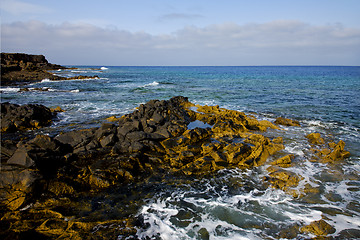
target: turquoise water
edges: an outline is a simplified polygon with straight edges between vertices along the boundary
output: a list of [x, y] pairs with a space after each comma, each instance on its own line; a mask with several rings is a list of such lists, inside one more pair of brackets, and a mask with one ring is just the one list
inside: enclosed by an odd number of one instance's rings
[[[153, 99], [166, 99], [180, 95], [188, 97], [191, 102], [203, 105], [214, 105], [253, 114], [258, 118], [272, 121], [279, 116], [296, 119], [301, 122], [302, 128], [288, 127], [284, 137], [286, 147], [284, 151], [295, 155], [303, 164], [294, 171], [305, 176], [304, 184], [309, 183], [321, 189], [321, 194], [314, 200], [294, 199], [281, 191], [262, 187], [261, 180], [266, 174], [265, 167], [244, 172], [239, 170], [222, 171], [216, 176], [218, 180], [210, 179], [195, 179], [193, 184], [167, 189], [148, 200], [146, 205], [138, 212], [151, 227], [138, 230], [138, 236], [143, 238], [157, 235], [164, 240], [176, 235], [178, 239], [197, 239], [207, 232], [211, 239], [278, 239], [280, 231], [296, 224], [305, 225], [326, 215], [329, 223], [336, 227], [336, 231], [332, 236], [343, 236], [346, 229], [360, 230], [360, 182], [358, 178], [360, 171], [360, 67], [220, 67], [86, 67], [82, 66], [75, 70], [53, 71], [61, 76], [86, 75], [98, 75], [100, 79], [61, 81], [42, 80], [43, 82], [20, 87], [28, 87], [31, 91], [21, 92], [19, 87], [2, 87], [1, 100], [19, 104], [37, 103], [52, 107], [61, 106], [66, 112], [60, 113], [54, 125], [41, 131], [52, 134], [77, 128], [97, 126], [107, 117], [114, 115], [119, 116], [131, 112], [140, 104]], [[341, 179], [328, 176], [329, 166], [308, 161], [307, 152], [310, 147], [304, 136], [312, 132], [319, 132], [337, 141], [344, 140], [351, 156], [335, 170], [347, 175]], [[236, 179], [252, 187], [248, 189], [234, 189], [229, 179]], [[336, 201], [328, 195], [337, 194]], [[281, 133], [275, 132], [268, 133], [275, 136]], [[39, 91], [34, 88], [41, 88], [46, 91]], [[296, 239], [310, 236], [304, 235]]]
[[50, 107], [55, 106], [61, 106], [66, 112], [60, 115], [59, 125], [77, 124], [85, 126], [112, 115], [120, 115], [130, 112], [140, 104], [153, 99], [168, 99], [174, 96], [181, 95], [188, 97], [191, 102], [210, 105], [219, 105], [224, 108], [252, 112], [270, 117], [283, 116], [303, 121], [318, 121], [326, 126], [331, 125], [332, 134], [339, 135], [340, 138], [358, 144], [353, 147], [359, 157], [358, 148], [359, 144], [358, 137], [360, 125], [360, 67], [108, 67], [102, 71], [100, 67], [82, 67], [77, 70], [55, 71], [56, 74], [68, 76], [79, 75], [98, 75], [101, 79], [78, 81], [45, 81], [25, 87], [34, 88], [48, 88], [48, 91], [17, 92], [19, 88], [3, 88], [2, 97], [2, 102], [7, 101], [21, 104], [26, 103], [39, 103]]

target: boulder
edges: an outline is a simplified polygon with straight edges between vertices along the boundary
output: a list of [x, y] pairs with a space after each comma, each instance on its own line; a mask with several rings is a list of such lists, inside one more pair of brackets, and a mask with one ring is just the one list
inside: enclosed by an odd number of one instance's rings
[[25, 144], [19, 142], [18, 147], [14, 153], [9, 159], [6, 164], [17, 165], [28, 168], [31, 167], [35, 166], [35, 162], [31, 157], [28, 152], [32, 149]]
[[336, 229], [322, 219], [321, 220], [315, 221], [310, 223], [309, 225], [305, 226], [300, 229], [302, 232], [309, 233], [313, 234], [317, 236], [326, 236], [329, 234], [335, 233]]
[[324, 140], [321, 136], [320, 133], [311, 133], [307, 135], [306, 136], [306, 137], [309, 141], [311, 144], [318, 145], [324, 144]]
[[8, 166], [4, 165], [6, 166], [2, 166], [0, 177], [0, 206], [4, 207], [9, 210], [13, 211], [19, 209], [24, 203], [31, 194], [32, 186], [37, 177], [37, 172], [32, 170], [20, 168], [12, 166]]
[[38, 135], [33, 139], [25, 143], [20, 141], [17, 145], [17, 149], [7, 162], [7, 164], [11, 165], [15, 165], [27, 168], [35, 168], [39, 169], [41, 173], [45, 176], [49, 177], [55, 174], [60, 167], [66, 162], [66, 158], [64, 156], [68, 153], [72, 151], [71, 147], [60, 142], [46, 135]]
[[48, 108], [42, 105], [36, 104], [19, 105], [6, 102], [1, 104], [1, 132], [15, 132], [19, 130], [37, 129], [51, 124], [52, 120], [56, 115], [56, 113], [54, 113]]
[[300, 127], [301, 126], [299, 122], [300, 121], [284, 118], [282, 117], [278, 117], [278, 119], [277, 117], [274, 123], [279, 125], [290, 126], [296, 126]]
[[59, 135], [55, 137], [55, 140], [65, 145], [70, 145], [74, 150], [78, 150], [82, 147], [84, 147], [88, 144], [93, 140], [96, 129], [82, 129], [84, 130], [79, 130], [67, 132]]
[[291, 167], [292, 160], [294, 157], [294, 155], [290, 154], [288, 155], [287, 155], [276, 160], [270, 163], [271, 165], [275, 165], [283, 168]]

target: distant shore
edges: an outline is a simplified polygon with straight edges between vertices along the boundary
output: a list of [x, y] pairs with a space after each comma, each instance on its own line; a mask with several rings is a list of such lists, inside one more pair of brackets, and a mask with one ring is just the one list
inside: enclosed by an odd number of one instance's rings
[[15, 86], [22, 85], [30, 83], [39, 82], [45, 79], [54, 80], [64, 80], [79, 79], [98, 78], [98, 76], [77, 76], [72, 78], [68, 78], [59, 76], [47, 71], [62, 69], [68, 69], [68, 68], [57, 64], [53, 64], [48, 62], [44, 55], [33, 55], [22, 53], [1, 53], [1, 86]]

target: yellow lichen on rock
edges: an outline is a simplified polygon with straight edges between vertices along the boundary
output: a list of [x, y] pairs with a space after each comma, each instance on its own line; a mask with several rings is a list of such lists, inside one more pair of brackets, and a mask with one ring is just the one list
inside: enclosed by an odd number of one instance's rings
[[271, 165], [275, 165], [279, 166], [283, 168], [291, 167], [292, 159], [295, 157], [291, 154], [287, 155], [276, 160], [270, 163]]
[[307, 135], [306, 136], [306, 137], [312, 145], [313, 144], [317, 145], [324, 144], [324, 140], [321, 136], [320, 133], [311, 133]]
[[118, 118], [115, 116], [111, 116], [107, 118], [104, 120], [111, 122], [116, 122], [120, 120], [120, 118]]
[[300, 231], [313, 234], [317, 236], [326, 236], [326, 235], [334, 233], [336, 231], [335, 228], [322, 219], [321, 220], [312, 222], [308, 225], [301, 228], [300, 227]]
[[70, 186], [63, 182], [57, 181], [53, 181], [49, 183], [48, 190], [53, 193], [57, 195], [67, 194], [71, 194], [75, 192], [74, 191], [73, 187]]
[[65, 110], [64, 110], [59, 106], [58, 106], [54, 108], [50, 108], [51, 112], [65, 112]]
[[271, 173], [270, 171], [269, 176], [268, 180], [271, 184], [271, 186], [275, 188], [280, 189], [290, 194], [295, 197], [299, 197], [299, 192], [295, 189], [294, 188], [298, 186], [299, 182], [304, 179], [303, 177], [293, 172], [282, 169], [273, 168]]
[[274, 138], [275, 142], [264, 136], [259, 134], [253, 134], [243, 141], [254, 145], [252, 148], [252, 153], [247, 157], [245, 161], [252, 159], [254, 160], [254, 166], [259, 166], [263, 165], [266, 161], [268, 157], [283, 149], [284, 149], [284, 145], [280, 143], [278, 143], [280, 139], [275, 139]]
[[287, 126], [296, 126], [300, 127], [301, 126], [299, 122], [295, 120], [285, 118], [281, 117], [279, 117], [275, 120], [275, 124]]
[[345, 147], [345, 142], [341, 140], [336, 144], [334, 143], [329, 143], [330, 148], [325, 148], [320, 150], [314, 149], [316, 155], [320, 162], [327, 163], [333, 163], [333, 162], [342, 160], [349, 157], [350, 156], [350, 152], [349, 152], [344, 149]]

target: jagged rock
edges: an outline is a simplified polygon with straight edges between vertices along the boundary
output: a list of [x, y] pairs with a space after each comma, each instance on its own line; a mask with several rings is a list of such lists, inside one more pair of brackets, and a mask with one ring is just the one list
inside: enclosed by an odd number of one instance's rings
[[304, 179], [303, 177], [293, 172], [279, 168], [272, 168], [273, 169], [267, 171], [270, 171], [269, 175], [270, 176], [265, 178], [266, 181], [270, 182], [272, 187], [283, 190], [288, 193], [294, 196], [294, 197], [298, 197], [299, 196], [299, 192], [293, 189], [298, 186], [299, 182]]
[[[109, 232], [112, 223], [125, 226], [121, 232], [136, 233], [136, 229], [127, 217], [122, 222], [106, 220], [99, 222], [93, 212], [99, 204], [106, 204], [107, 194], [113, 191], [127, 199], [127, 195], [134, 187], [143, 185], [155, 180], [161, 182], [169, 176], [214, 175], [215, 172], [225, 168], [240, 168], [244, 169], [256, 167], [269, 163], [268, 176], [264, 179], [273, 187], [281, 189], [295, 197], [299, 196], [296, 188], [303, 177], [285, 168], [291, 166], [294, 156], [281, 153], [284, 148], [284, 140], [280, 137], [272, 138], [262, 132], [270, 128], [279, 128], [270, 122], [258, 120], [241, 112], [224, 109], [217, 106], [201, 106], [192, 104], [185, 97], [176, 97], [169, 100], [153, 100], [139, 106], [138, 110], [120, 117], [117, 122], [105, 123], [96, 128], [72, 131], [60, 134], [55, 137], [40, 135], [31, 140], [19, 142], [15, 148], [12, 142], [1, 142], [6, 149], [3, 154], [11, 174], [18, 173], [20, 178], [6, 185], [12, 192], [1, 191], [0, 195], [7, 201], [3, 204], [12, 214], [5, 213], [3, 220], [15, 227], [4, 232], [9, 234], [50, 238], [85, 238], [89, 232], [95, 233], [94, 238], [108, 236], [117, 238], [120, 234], [115, 235], [113, 229]], [[331, 142], [328, 149], [324, 150], [317, 146], [315, 150], [318, 158], [334, 161], [349, 156], [344, 149], [344, 141], [337, 144]], [[28, 201], [33, 186], [37, 187], [40, 198], [29, 210], [16, 211]], [[194, 120], [204, 123], [204, 127], [188, 127]], [[207, 238], [208, 232], [201, 228], [198, 232], [199, 237]], [[320, 190], [304, 185], [304, 192], [315, 192]], [[283, 234], [296, 236], [299, 228], [295, 226], [293, 231]], [[91, 203], [83, 204], [83, 199], [91, 199]], [[103, 226], [109, 227], [105, 230], [99, 230]], [[269, 162], [269, 157], [277, 159]], [[37, 178], [27, 178], [28, 174]], [[103, 200], [97, 199], [101, 193]], [[70, 216], [74, 219], [64, 220]], [[312, 230], [317, 227], [313, 223]], [[31, 230], [33, 235], [27, 235]], [[128, 208], [127, 204], [122, 210]], [[137, 208], [132, 214], [138, 212]], [[109, 205], [109, 209], [115, 209]], [[305, 226], [303, 232], [307, 231]]]
[[321, 136], [320, 133], [311, 133], [307, 135], [306, 136], [307, 140], [308, 139], [311, 144], [319, 145], [324, 144], [324, 140]]
[[43, 55], [33, 55], [21, 53], [1, 53], [1, 61], [2, 67], [5, 66], [12, 66], [16, 65], [20, 67], [20, 69], [33, 68], [38, 68], [50, 70], [62, 69], [66, 68], [59, 65], [54, 64], [50, 64]]
[[275, 120], [275, 124], [287, 126], [296, 126], [300, 127], [301, 126], [299, 122], [299, 121], [294, 120], [281, 117], [279, 117]]
[[7, 162], [7, 164], [19, 165], [20, 166], [30, 168], [28, 167], [32, 167], [35, 165], [35, 161], [29, 156], [29, 151], [32, 149], [22, 143], [20, 143], [19, 142], [18, 147], [14, 153], [9, 159]]
[[311, 233], [317, 236], [325, 236], [329, 234], [335, 233], [336, 229], [322, 219], [318, 221], [311, 222], [310, 225], [305, 226], [300, 229], [303, 232], [307, 233]]
[[50, 108], [51, 111], [54, 112], [65, 112], [65, 110], [64, 110], [59, 106], [58, 106], [54, 108]]
[[322, 162], [332, 162], [342, 160], [350, 156], [350, 154], [349, 152], [344, 150], [345, 144], [345, 142], [341, 140], [337, 143], [339, 144], [331, 143], [330, 146], [331, 146], [330, 149], [324, 149], [321, 151], [320, 151], [318, 155], [321, 157]]
[[25, 201], [27, 197], [31, 192], [31, 188], [36, 178], [37, 173], [34, 170], [24, 169], [12, 166], [8, 166], [4, 165], [6, 166], [2, 166], [0, 177], [0, 206], [6, 208], [10, 210], [15, 210], [21, 207]]
[[287, 155], [276, 160], [270, 163], [271, 165], [275, 165], [279, 166], [283, 168], [286, 168], [291, 166], [292, 160], [295, 157], [291, 154], [289, 155]]
[[43, 55], [32, 55], [20, 53], [1, 53], [1, 85], [11, 85], [20, 83], [29, 82], [40, 81], [44, 79], [61, 80], [66, 78], [54, 75], [45, 70], [65, 69], [65, 67], [58, 65], [54, 64], [50, 64]]
[[342, 160], [349, 157], [350, 156], [350, 152], [349, 152], [344, 149], [345, 147], [345, 142], [341, 140], [337, 143], [337, 144], [333, 142], [329, 143], [329, 148], [317, 149], [312, 149], [313, 153], [314, 151], [317, 157], [313, 160], [315, 161], [319, 161], [325, 163], [333, 163], [333, 162]]
[[33, 139], [26, 143], [20, 142], [17, 146], [18, 148], [12, 156], [7, 162], [7, 164], [16, 165], [28, 168], [38, 168], [44, 176], [50, 176], [56, 173], [59, 167], [63, 165], [66, 160], [64, 156], [72, 150], [70, 147], [59, 142], [55, 139], [50, 138], [49, 136], [43, 135], [38, 135]]
[[[84, 79], [94, 78], [98, 78], [98, 76], [77, 76], [70, 78], [63, 77], [47, 72], [49, 70], [65, 69], [67, 68], [56, 64], [49, 63], [43, 55], [33, 55], [21, 53], [1, 53], [1, 85], [17, 85], [32, 82], [36, 82], [40, 81], [44, 79], [55, 80]], [[22, 89], [25, 91], [27, 89]]]
[[17, 149], [16, 145], [17, 143], [16, 141], [10, 140], [4, 140], [2, 141], [1, 142], [1, 163], [6, 163], [8, 159], [12, 156]]
[[78, 130], [64, 133], [59, 135], [55, 137], [55, 140], [59, 141], [61, 143], [66, 145], [70, 145], [74, 150], [74, 152], [85, 151], [86, 149], [86, 145], [90, 144], [94, 137], [94, 133], [97, 129], [84, 129], [82, 130]]
[[36, 104], [19, 105], [6, 102], [1, 104], [1, 132], [14, 132], [20, 130], [35, 129], [43, 127], [49, 125], [52, 121], [53, 117], [55, 117], [57, 113], [54, 113], [48, 108], [42, 105]]

